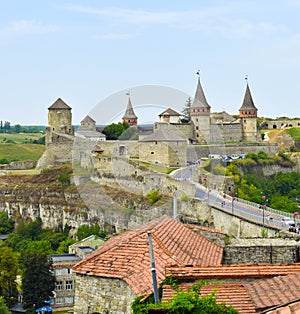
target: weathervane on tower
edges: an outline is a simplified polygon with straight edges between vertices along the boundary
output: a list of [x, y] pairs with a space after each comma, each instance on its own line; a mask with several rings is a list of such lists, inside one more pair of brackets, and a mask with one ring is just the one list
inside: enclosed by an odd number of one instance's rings
[[199, 79], [200, 77], [200, 71], [199, 69], [196, 73], [196, 74], [198, 77]]

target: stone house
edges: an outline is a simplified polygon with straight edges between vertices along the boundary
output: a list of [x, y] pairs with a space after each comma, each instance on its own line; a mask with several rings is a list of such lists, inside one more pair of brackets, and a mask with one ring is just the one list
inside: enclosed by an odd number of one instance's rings
[[76, 275], [76, 285], [74, 314], [86, 313], [89, 308], [90, 313], [102, 313], [107, 311], [111, 314], [116, 313], [131, 313], [131, 304], [136, 296], [152, 293], [152, 279], [150, 257], [148, 243], [148, 232], [150, 232], [153, 240], [153, 249], [156, 267], [156, 278], [159, 285], [165, 277], [165, 268], [166, 264], [195, 265], [220, 265], [222, 260], [223, 252], [222, 248], [178, 222], [166, 216], [162, 216], [147, 223], [135, 229], [123, 233], [110, 239], [93, 253], [72, 268]]
[[87, 140], [94, 141], [105, 141], [106, 139], [106, 135], [98, 131], [96, 127], [96, 121], [93, 119], [88, 115], [81, 121], [81, 125], [79, 129], [75, 132], [75, 136], [77, 136]]
[[171, 108], [169, 108], [165, 110], [160, 114], [159, 115], [160, 122], [175, 123], [179, 123], [180, 121], [180, 114], [178, 112]]

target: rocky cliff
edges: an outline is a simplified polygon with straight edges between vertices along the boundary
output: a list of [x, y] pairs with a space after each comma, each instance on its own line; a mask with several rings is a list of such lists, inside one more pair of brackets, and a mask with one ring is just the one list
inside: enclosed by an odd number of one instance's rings
[[[43, 170], [40, 174], [34, 175], [5, 175], [1, 176], [0, 185], [0, 210], [8, 212], [11, 217], [15, 220], [21, 219], [28, 220], [35, 220], [36, 217], [41, 217], [44, 227], [57, 228], [67, 225], [71, 227], [71, 233], [75, 233], [79, 226], [83, 224], [87, 224], [91, 225], [97, 223], [108, 231], [120, 231], [125, 229], [132, 228], [153, 218], [168, 212], [171, 208], [169, 199], [166, 199], [157, 206], [151, 206], [145, 197], [138, 195], [134, 195], [120, 190], [116, 187], [100, 187], [100, 185], [91, 181], [84, 182], [79, 185], [68, 184], [64, 178], [72, 177], [72, 170], [70, 166], [63, 166], [55, 168]], [[89, 199], [88, 206], [84, 203], [83, 199]]]

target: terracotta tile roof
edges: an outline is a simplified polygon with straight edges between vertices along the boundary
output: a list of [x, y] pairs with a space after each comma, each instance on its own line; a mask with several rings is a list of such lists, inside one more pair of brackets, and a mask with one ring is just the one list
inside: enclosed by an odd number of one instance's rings
[[174, 264], [220, 265], [222, 260], [223, 250], [221, 247], [213, 243], [186, 227], [182, 224], [166, 216], [163, 216], [137, 228], [114, 237], [109, 240], [100, 247], [93, 253], [73, 267], [74, 273], [110, 278], [117, 278], [122, 279], [127, 282], [136, 295], [152, 292], [152, 282], [147, 231], [150, 231], [152, 235], [153, 248], [155, 260], [158, 285], [165, 277], [165, 265]]
[[270, 279], [262, 280], [257, 281], [250, 284], [245, 285], [245, 286], [251, 295], [255, 305], [256, 309], [262, 310], [271, 307], [287, 303], [295, 300], [300, 298], [300, 272], [284, 276], [278, 276]]
[[[201, 288], [201, 296], [205, 296], [209, 295], [216, 290], [216, 297], [217, 303], [224, 303], [228, 306], [233, 306], [239, 313], [243, 314], [247, 314], [256, 313], [256, 311], [252, 300], [248, 292], [245, 288], [243, 284], [239, 283], [218, 283], [216, 284], [210, 284], [206, 285]], [[172, 297], [175, 292], [170, 285], [163, 286], [163, 294], [162, 298], [163, 302], [164, 302], [172, 298]], [[178, 286], [180, 290], [188, 291], [191, 287], [193, 283], [184, 283]]]
[[229, 265], [195, 266], [175, 266], [167, 265], [166, 270], [166, 276], [171, 276], [180, 280], [185, 279], [238, 279], [261, 278], [265, 278], [296, 273], [300, 273], [300, 263], [296, 263], [294, 264], [245, 264]]
[[268, 314], [300, 314], [300, 302], [299, 300], [297, 301], [295, 303], [295, 301], [288, 304], [283, 305], [263, 312], [263, 313]]
[[[191, 279], [197, 280], [210, 279], [227, 279], [231, 280], [238, 279], [240, 280], [234, 284], [240, 285], [245, 293], [241, 299], [246, 301], [246, 294], [250, 298], [257, 313], [268, 313], [268, 309], [276, 307], [276, 309], [272, 309], [272, 314], [296, 313], [300, 314], [300, 282], [300, 263], [293, 264], [268, 264], [246, 265], [202, 266], [185, 267], [181, 266], [166, 266], [166, 276], [171, 276], [176, 279], [182, 280]], [[232, 283], [225, 282], [216, 285], [220, 285], [219, 291], [223, 299], [235, 300], [240, 294], [240, 290], [229, 289], [226, 287]], [[164, 288], [163, 297], [166, 299], [170, 297], [170, 291]], [[245, 281], [249, 279], [260, 279], [251, 282]], [[249, 305], [247, 302], [243, 305], [247, 310]], [[224, 301], [227, 305], [231, 304], [237, 309], [236, 305]], [[252, 313], [250, 312], [243, 312], [239, 311], [239, 313]]]

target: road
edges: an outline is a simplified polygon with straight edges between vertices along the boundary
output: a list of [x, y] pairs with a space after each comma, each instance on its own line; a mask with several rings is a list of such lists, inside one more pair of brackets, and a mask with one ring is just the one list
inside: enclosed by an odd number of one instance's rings
[[259, 204], [252, 203], [238, 198], [233, 198], [228, 195], [224, 198], [223, 194], [215, 190], [209, 189], [197, 183], [192, 181], [192, 175], [193, 171], [199, 167], [198, 165], [193, 165], [176, 170], [171, 176], [178, 180], [188, 181], [196, 186], [195, 193], [195, 197], [199, 199], [204, 200], [211, 206], [215, 206], [223, 209], [229, 212], [258, 222], [264, 224], [272, 225], [281, 228], [288, 229], [289, 225], [282, 225], [282, 217], [290, 217], [287, 213], [276, 211], [269, 208], [263, 209], [259, 208]]

